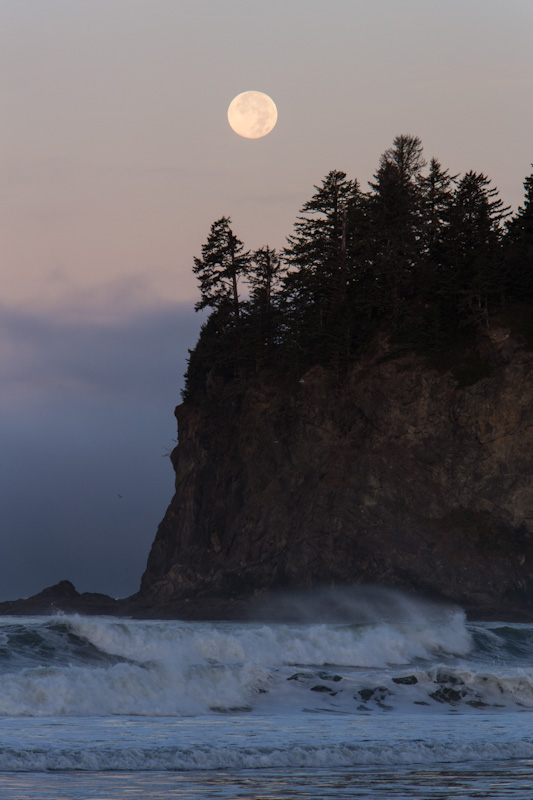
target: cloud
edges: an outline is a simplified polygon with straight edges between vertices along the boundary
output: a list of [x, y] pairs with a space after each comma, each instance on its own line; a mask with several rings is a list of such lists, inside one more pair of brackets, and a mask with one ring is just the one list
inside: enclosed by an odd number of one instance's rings
[[194, 345], [201, 322], [189, 306], [168, 306], [121, 316], [115, 321], [66, 318], [59, 312], [42, 314], [31, 311], [22, 311], [6, 308], [0, 309], [0, 366], [2, 374], [2, 409], [14, 411], [49, 400], [67, 402], [86, 401], [91, 398], [119, 399], [129, 402], [156, 402], [162, 391], [177, 398], [186, 364], [187, 350]]

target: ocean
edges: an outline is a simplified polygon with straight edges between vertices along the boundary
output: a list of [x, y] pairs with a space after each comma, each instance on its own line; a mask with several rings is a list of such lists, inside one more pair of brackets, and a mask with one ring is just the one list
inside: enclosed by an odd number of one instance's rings
[[533, 787], [533, 624], [467, 621], [461, 609], [439, 607], [388, 592], [388, 603], [358, 603], [322, 618], [315, 605], [295, 621], [195, 622], [66, 616], [0, 618], [0, 797], [4, 800], [92, 800], [198, 798], [265, 800], [272, 798], [492, 798], [532, 799]]

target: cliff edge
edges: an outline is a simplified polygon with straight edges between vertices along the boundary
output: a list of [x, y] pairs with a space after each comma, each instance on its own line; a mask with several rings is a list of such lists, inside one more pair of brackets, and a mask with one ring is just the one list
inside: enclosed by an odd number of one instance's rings
[[154, 540], [139, 594], [144, 604], [160, 607], [253, 597], [272, 589], [339, 584], [376, 583], [453, 601], [479, 614], [519, 611], [533, 614], [533, 355], [501, 328], [479, 335], [476, 357], [483, 359], [485, 377], [463, 375], [456, 370], [433, 369], [417, 354], [394, 355], [385, 348], [363, 360], [340, 382], [323, 368], [313, 368], [293, 386], [269, 375], [258, 375], [233, 400], [213, 395], [202, 407], [185, 402], [176, 409], [180, 442], [172, 454], [177, 489]]

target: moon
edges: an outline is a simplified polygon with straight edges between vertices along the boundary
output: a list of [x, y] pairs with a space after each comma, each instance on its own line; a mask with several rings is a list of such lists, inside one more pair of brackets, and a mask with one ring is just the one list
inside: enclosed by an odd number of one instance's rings
[[278, 115], [275, 103], [267, 94], [257, 91], [246, 91], [237, 95], [230, 103], [227, 114], [229, 124], [233, 131], [244, 138], [255, 139], [263, 137], [271, 132], [276, 124]]

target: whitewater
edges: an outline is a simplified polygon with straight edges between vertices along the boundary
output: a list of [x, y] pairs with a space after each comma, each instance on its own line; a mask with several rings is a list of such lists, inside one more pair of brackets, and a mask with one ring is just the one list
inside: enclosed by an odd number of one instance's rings
[[268, 608], [261, 619], [245, 622], [194, 622], [71, 616], [0, 617], [0, 798], [8, 800], [164, 798], [383, 798], [533, 797], [533, 624], [467, 621], [461, 609], [431, 605], [392, 592], [377, 593], [320, 614], [320, 600], [302, 607], [291, 597], [294, 622], [282, 621]]

